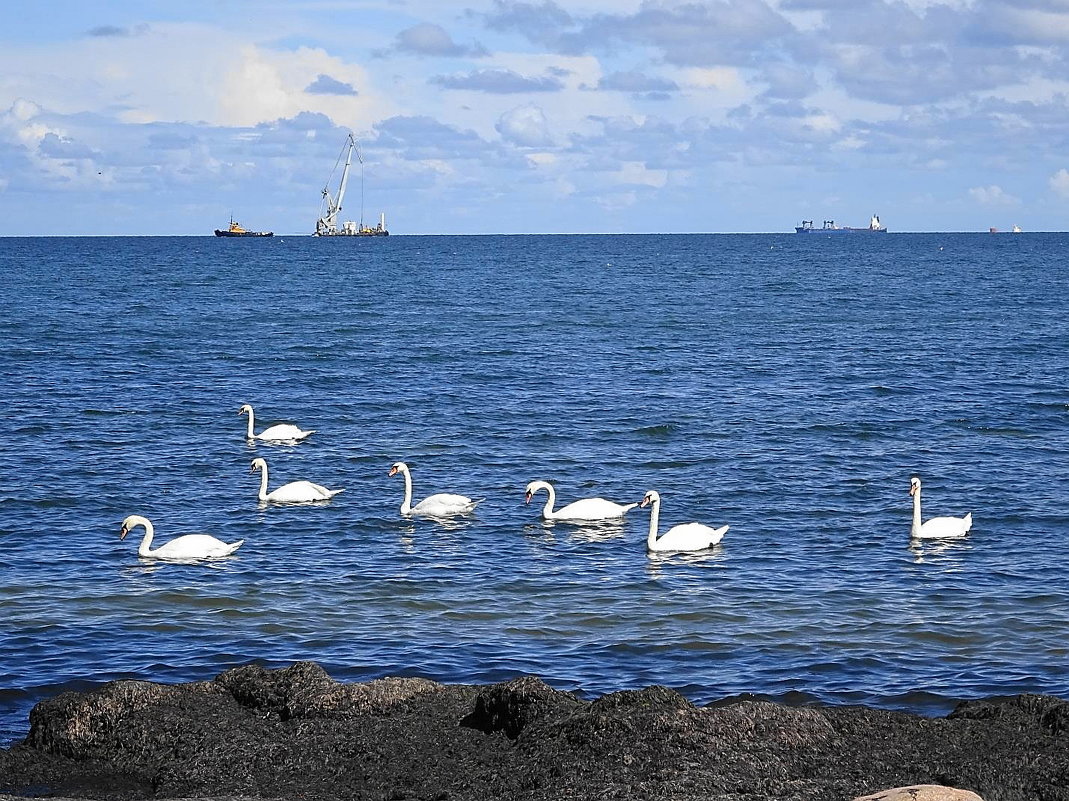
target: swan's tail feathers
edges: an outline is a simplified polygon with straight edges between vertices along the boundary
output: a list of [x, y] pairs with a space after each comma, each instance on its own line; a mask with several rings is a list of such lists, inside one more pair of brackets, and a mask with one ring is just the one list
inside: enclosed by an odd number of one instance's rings
[[963, 519], [964, 524], [963, 531], [964, 534], [968, 534], [971, 529], [972, 525], [972, 516], [971, 512], [965, 515]]
[[345, 488], [341, 488], [334, 490], [328, 490], [328, 498], [336, 495], [345, 491]]
[[302, 432], [298, 439], [302, 440], [306, 438], [312, 434], [316, 433], [316, 430], [308, 430]]
[[244, 543], [244, 539], [229, 544], [227, 549], [222, 555], [226, 556], [234, 553]]
[[639, 502], [635, 502], [623, 505], [623, 509], [621, 514], [625, 514], [632, 509], [639, 506]]
[[485, 501], [485, 498], [480, 498], [478, 499], [473, 499], [468, 507], [468, 511], [471, 511], [475, 509], [477, 505]]
[[710, 546], [717, 545], [723, 538], [730, 527], [729, 525], [725, 525], [714, 530], [710, 537]]

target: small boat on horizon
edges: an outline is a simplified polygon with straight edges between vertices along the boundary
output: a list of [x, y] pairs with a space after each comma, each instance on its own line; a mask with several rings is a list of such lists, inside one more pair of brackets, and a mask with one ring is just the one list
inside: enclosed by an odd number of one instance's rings
[[795, 227], [796, 233], [816, 233], [827, 234], [850, 233], [887, 233], [887, 228], [881, 224], [878, 215], [874, 214], [871, 218], [869, 226], [864, 228], [849, 227], [836, 225], [834, 220], [824, 220], [822, 228], [813, 228], [813, 221], [807, 221], [803, 220], [801, 225]]
[[216, 237], [272, 237], [274, 232], [268, 231], [264, 231], [258, 232], [245, 229], [231, 217], [229, 228], [225, 230], [216, 229], [214, 232]]

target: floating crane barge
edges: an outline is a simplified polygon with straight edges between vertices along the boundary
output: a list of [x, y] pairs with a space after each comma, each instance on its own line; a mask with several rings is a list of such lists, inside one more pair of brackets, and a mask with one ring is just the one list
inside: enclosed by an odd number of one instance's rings
[[[379, 222], [376, 227], [365, 226], [363, 219], [363, 163], [354, 136], [350, 133], [335, 165], [336, 170], [344, 155], [344, 165], [336, 194], [332, 194], [329, 184], [334, 170], [328, 178], [327, 184], [322, 191], [321, 215], [317, 221], [314, 236], [388, 236], [389, 232], [386, 227], [385, 214], [381, 212]], [[339, 229], [337, 222], [346, 190], [354, 151], [361, 166], [361, 217], [359, 223], [352, 221], [344, 221]]]

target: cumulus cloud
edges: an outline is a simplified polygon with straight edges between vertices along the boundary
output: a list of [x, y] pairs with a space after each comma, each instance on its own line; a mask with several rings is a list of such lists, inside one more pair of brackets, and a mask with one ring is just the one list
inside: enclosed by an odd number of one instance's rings
[[564, 31], [572, 27], [574, 22], [571, 15], [551, 0], [545, 0], [541, 3], [514, 2], [510, 0], [494, 0], [493, 11], [483, 16], [486, 26], [494, 30], [508, 32], [521, 32], [532, 41], [548, 44], [557, 42]]
[[50, 132], [43, 137], [38, 146], [40, 154], [48, 158], [61, 159], [92, 159], [95, 154], [93, 150], [85, 145], [77, 143], [71, 139]]
[[638, 11], [630, 14], [597, 13], [584, 17], [572, 16], [551, 0], [546, 0], [541, 5], [495, 0], [493, 10], [484, 16], [485, 24], [492, 29], [518, 33], [537, 43], [569, 55], [599, 51], [609, 52], [621, 46], [646, 46], [656, 49], [667, 63], [688, 66], [708, 66], [726, 64], [755, 64], [760, 62], [759, 53], [777, 47], [777, 40], [797, 33], [789, 21], [762, 0], [716, 0], [712, 2], [643, 2]]
[[36, 103], [22, 98], [17, 98], [4, 116], [9, 116], [13, 119], [22, 122], [27, 121], [41, 114], [42, 110], [40, 106]]
[[785, 100], [799, 100], [813, 93], [820, 86], [815, 79], [811, 69], [792, 64], [780, 62], [775, 62], [764, 65], [760, 70], [759, 77], [767, 86], [765, 96], [770, 99]]
[[474, 131], [460, 129], [425, 115], [403, 115], [389, 118], [376, 125], [376, 146], [394, 151], [405, 160], [484, 159], [492, 155], [492, 147]]
[[438, 25], [430, 23], [420, 23], [397, 33], [394, 47], [396, 51], [424, 56], [447, 57], [481, 57], [489, 54], [481, 44], [476, 43], [471, 46], [466, 46], [456, 43], [445, 29]]
[[1052, 191], [1061, 197], [1065, 198], [1069, 198], [1069, 170], [1063, 168], [1050, 177], [1049, 181], [1049, 185]]
[[1021, 202], [1019, 199], [1007, 193], [999, 185], [991, 185], [984, 187], [973, 187], [968, 190], [969, 196], [982, 205], [1002, 206], [1017, 205]]
[[650, 76], [638, 71], [625, 71], [621, 72], [614, 72], [602, 77], [598, 84], [598, 89], [620, 91], [636, 93], [661, 92], [672, 92], [678, 90], [678, 86], [673, 80]]
[[548, 147], [554, 144], [546, 116], [540, 107], [533, 105], [525, 105], [513, 109], [500, 117], [495, 127], [503, 139], [520, 146], [527, 147]]
[[555, 76], [531, 77], [523, 76], [509, 69], [480, 69], [466, 74], [432, 76], [430, 82], [449, 89], [459, 89], [501, 94], [533, 92], [560, 91], [563, 87], [562, 82]]
[[149, 31], [149, 26], [145, 24], [140, 24], [129, 28], [111, 25], [103, 25], [92, 28], [86, 33], [91, 37], [98, 37], [102, 38], [113, 37], [127, 37], [143, 35]]
[[339, 81], [325, 74], [321, 73], [304, 91], [311, 94], [342, 95], [358, 95], [357, 91], [351, 84]]
[[1062, 82], [1064, 60], [1059, 47], [1069, 40], [1069, 10], [1061, 0], [1036, 9], [1044, 3], [992, 2], [988, 3], [873, 0], [861, 11], [845, 0], [642, 0], [635, 11], [570, 13], [553, 0], [538, 3], [496, 0], [488, 13], [478, 15], [489, 29], [521, 35], [537, 45], [561, 54], [614, 54], [626, 49], [649, 48], [652, 58], [680, 67], [734, 67], [753, 71], [768, 84], [768, 98], [801, 98], [826, 88], [842, 89], [852, 98], [892, 105], [916, 105], [946, 101], [988, 90], [1029, 85], [1040, 75]]

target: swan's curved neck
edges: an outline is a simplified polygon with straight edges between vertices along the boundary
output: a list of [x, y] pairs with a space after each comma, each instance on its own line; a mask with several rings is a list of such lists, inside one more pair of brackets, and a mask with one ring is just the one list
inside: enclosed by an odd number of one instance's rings
[[[260, 464], [261, 478], [260, 487], [258, 496], [260, 500], [267, 500], [268, 470], [266, 463]], [[251, 430], [251, 424], [250, 426], [250, 432]]]
[[553, 510], [555, 503], [555, 490], [551, 484], [547, 483], [543, 485], [547, 492], [547, 499], [542, 512], [544, 518], [552, 518], [553, 514]]
[[402, 514], [408, 514], [411, 510], [412, 487], [412, 483], [409, 471], [406, 469], [401, 471], [404, 481], [405, 488], [404, 493], [404, 498], [400, 510]]
[[913, 495], [913, 513], [911, 530], [911, 534], [915, 536], [919, 533], [922, 525], [921, 508], [921, 491], [919, 487]]
[[248, 417], [247, 438], [255, 438], [254, 431], [254, 413], [251, 407], [247, 413]]
[[138, 555], [144, 557], [149, 557], [155, 554], [150, 548], [154, 533], [154, 529], [151, 521], [145, 520], [143, 524], [145, 528], [145, 533], [138, 548]]
[[652, 502], [652, 507], [650, 517], [650, 526], [647, 541], [647, 545], [648, 549], [653, 549], [656, 543], [659, 520], [659, 507], [660, 501], [659, 499]]

